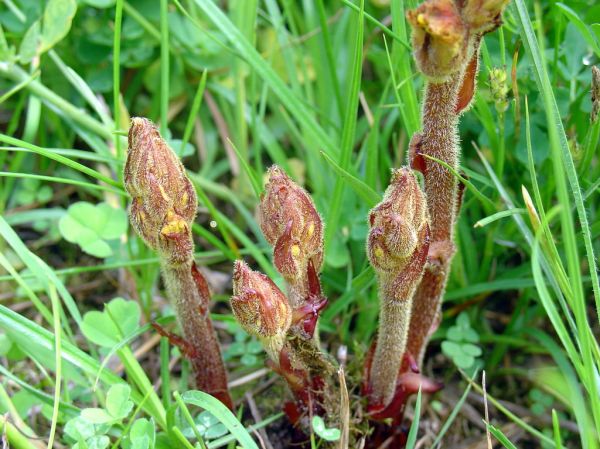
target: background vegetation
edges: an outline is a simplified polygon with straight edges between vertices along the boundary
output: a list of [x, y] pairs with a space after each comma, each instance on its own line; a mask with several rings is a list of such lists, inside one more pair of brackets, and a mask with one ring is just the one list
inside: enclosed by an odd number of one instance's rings
[[[406, 145], [420, 124], [418, 107], [422, 81], [412, 62], [404, 11], [417, 2], [366, 1], [364, 18], [351, 0], [242, 0], [222, 2], [215, 0], [3, 0], [0, 5], [0, 237], [0, 428], [13, 447], [144, 448], [178, 446], [222, 447], [235, 439], [244, 447], [253, 447], [250, 426], [262, 428], [277, 448], [282, 386], [263, 366], [261, 347], [236, 326], [228, 307], [232, 261], [242, 257], [277, 279], [253, 213], [266, 167], [276, 162], [309, 189], [326, 223], [326, 262], [322, 279], [331, 302], [320, 320], [324, 347], [348, 363], [348, 376], [360, 375], [357, 366], [376, 328], [377, 302], [373, 274], [365, 258], [366, 215], [386, 187], [391, 169], [406, 163]], [[598, 447], [600, 425], [598, 323], [600, 300], [595, 252], [599, 251], [600, 163], [598, 156], [599, 120], [591, 122], [591, 67], [600, 59], [600, 5], [595, 2], [512, 1], [501, 29], [485, 38], [475, 106], [461, 120], [462, 168], [466, 191], [458, 228], [458, 250], [445, 298], [443, 322], [431, 341], [426, 374], [445, 382], [446, 389], [421, 405], [420, 437], [427, 448], [444, 439], [444, 447], [484, 447], [487, 429], [506, 447]], [[213, 308], [245, 430], [210, 397], [188, 391], [186, 362], [148, 325], [151, 319], [169, 327], [174, 320], [162, 294], [157, 259], [128, 228], [122, 173], [129, 116], [145, 116], [155, 121], [181, 156], [199, 193], [201, 210], [195, 226], [199, 262], [204, 265], [218, 304]], [[485, 370], [489, 419], [483, 409], [481, 371]], [[315, 426], [314, 447], [327, 434], [322, 421]], [[364, 41], [358, 41], [360, 23], [364, 24]]]

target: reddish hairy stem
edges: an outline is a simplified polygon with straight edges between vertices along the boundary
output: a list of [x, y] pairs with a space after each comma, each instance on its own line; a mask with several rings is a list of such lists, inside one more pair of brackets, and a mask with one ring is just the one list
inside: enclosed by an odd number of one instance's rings
[[169, 296], [175, 309], [176, 315], [186, 343], [193, 348], [188, 357], [192, 366], [195, 379], [196, 388], [215, 396], [229, 408], [233, 410], [233, 403], [228, 391], [226, 370], [223, 363], [219, 346], [209, 315], [209, 309], [210, 295], [204, 278], [196, 267], [194, 261], [180, 265], [173, 265], [163, 264], [162, 269], [164, 278]]
[[[430, 216], [431, 240], [428, 263], [420, 284], [414, 296], [407, 348], [408, 352], [415, 356], [420, 367], [422, 362], [427, 342], [431, 331], [439, 317], [442, 296], [445, 289], [451, 261], [455, 250], [452, 240], [457, 212], [458, 184], [453, 174], [440, 164], [426, 160], [424, 172], [425, 188]], [[423, 107], [423, 131], [415, 137], [418, 141], [416, 154], [427, 155], [441, 160], [458, 170], [459, 158], [459, 148], [457, 130], [459, 116], [456, 112], [459, 91], [462, 85], [463, 70], [445, 82], [440, 83], [428, 82]]]

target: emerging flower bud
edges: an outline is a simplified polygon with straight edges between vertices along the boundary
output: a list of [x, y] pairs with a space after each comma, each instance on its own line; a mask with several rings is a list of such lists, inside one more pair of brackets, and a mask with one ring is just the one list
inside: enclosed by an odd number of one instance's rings
[[279, 357], [279, 352], [284, 341], [286, 332], [290, 326], [292, 317], [292, 311], [285, 296], [277, 286], [266, 275], [252, 270], [242, 261], [236, 261], [233, 276], [233, 296], [230, 300], [234, 315], [242, 327], [250, 334], [260, 338], [265, 346], [268, 353], [276, 362]]
[[193, 255], [193, 242], [190, 229], [196, 213], [197, 205], [196, 193], [181, 162], [162, 138], [152, 122], [144, 118], [133, 118], [129, 132], [129, 147], [124, 172], [124, 183], [127, 191], [133, 199], [129, 213], [131, 222], [136, 231], [149, 247], [159, 252], [167, 264], [176, 265], [191, 262]]
[[412, 38], [416, 61], [419, 68], [426, 76], [437, 81], [442, 81], [458, 71], [464, 66], [467, 55], [467, 46], [468, 30], [454, 1], [450, 0], [427, 0], [417, 8], [407, 12], [407, 18], [413, 28]]
[[372, 363], [369, 369], [370, 384], [369, 403], [384, 407], [393, 400], [395, 387], [402, 359], [405, 353], [414, 293], [422, 277], [429, 248], [429, 219], [426, 200], [414, 174], [410, 169], [405, 167], [394, 171], [390, 184], [385, 193], [383, 201], [370, 212], [369, 219], [370, 229], [367, 245], [368, 256], [373, 267], [378, 276], [381, 305], [380, 309], [379, 330]]
[[278, 166], [273, 166], [268, 171], [269, 179], [259, 206], [259, 219], [261, 228], [268, 242], [274, 246], [274, 264], [277, 269], [289, 282], [293, 284], [306, 279], [308, 262], [311, 259], [317, 273], [321, 268], [323, 256], [323, 226], [322, 221], [308, 193], [294, 182]]
[[465, 22], [470, 28], [472, 32], [481, 34], [490, 32], [501, 26], [501, 15], [504, 8], [508, 3], [509, 0], [466, 0], [462, 8], [462, 15]]
[[[388, 284], [394, 279], [402, 278], [401, 274], [410, 267], [415, 256], [424, 263], [427, 252], [422, 249], [428, 247], [428, 217], [426, 200], [414, 174], [407, 167], [393, 171], [392, 179], [382, 201], [369, 214], [370, 228], [367, 251], [369, 259], [382, 282], [382, 288], [386, 289], [393, 286]], [[397, 290], [397, 284], [389, 293], [397, 299], [406, 299], [398, 297], [405, 289]], [[403, 278], [404, 283], [415, 283], [411, 272], [410, 279]], [[418, 273], [413, 273], [420, 278], [422, 267], [422, 263]]]

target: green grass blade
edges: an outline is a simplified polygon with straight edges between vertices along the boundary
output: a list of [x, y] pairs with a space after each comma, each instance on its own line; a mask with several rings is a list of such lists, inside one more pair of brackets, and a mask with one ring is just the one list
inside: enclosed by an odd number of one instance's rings
[[462, 176], [459, 172], [444, 161], [429, 155], [423, 155], [428, 159], [440, 164], [450, 171], [459, 181], [465, 185], [465, 187], [479, 199], [488, 213], [496, 209], [494, 202], [489, 198], [482, 194], [469, 180]]
[[[569, 190], [567, 186], [567, 180], [574, 200], [586, 250], [596, 307], [596, 317], [600, 320], [600, 287], [596, 262], [587, 215], [575, 167], [549, 77], [545, 67], [544, 56], [535, 35], [524, 0], [516, 0], [512, 5], [512, 11], [517, 20], [521, 37], [532, 60], [535, 78], [543, 100], [547, 123], [557, 195], [561, 208], [561, 229], [567, 263], [567, 269], [574, 294], [574, 299], [571, 304], [580, 335], [581, 353], [585, 370], [581, 379], [588, 390], [590, 397], [595, 398], [599, 397], [599, 387], [597, 381], [597, 368], [593, 362], [593, 352], [598, 343], [592, 336], [586, 313], [585, 295], [581, 279], [581, 266], [578, 254], [577, 235], [571, 213]], [[600, 428], [600, 401], [592, 400], [591, 404], [597, 428]]]
[[[435, 439], [431, 446], [432, 449], [436, 449], [441, 447], [441, 443], [444, 436], [454, 421], [461, 409], [472, 387], [471, 383], [469, 383], [466, 388], [458, 402], [455, 405]], [[474, 380], [477, 376], [478, 372], [476, 371], [471, 379]]]
[[411, 424], [407, 438], [406, 449], [414, 449], [416, 442], [417, 435], [419, 427], [420, 417], [421, 411], [422, 397], [421, 386], [419, 388], [416, 399], [413, 422]]
[[121, 196], [128, 197], [128, 195], [125, 191], [102, 185], [94, 184], [82, 181], [66, 178], [26, 173], [20, 173], [0, 172], [0, 177], [22, 178], [35, 179], [52, 182], [74, 185], [93, 190], [98, 190], [110, 192]]
[[204, 409], [213, 414], [234, 436], [244, 449], [259, 449], [257, 445], [244, 427], [230, 410], [217, 399], [206, 393], [199, 391], [188, 391], [181, 396], [182, 400], [187, 404], [195, 405]]
[[212, 0], [193, 0], [196, 5], [203, 11], [211, 22], [225, 35], [229, 42], [233, 45], [240, 55], [243, 55], [246, 61], [269, 86], [280, 102], [298, 122], [302, 124], [315, 142], [319, 142], [330, 156], [337, 157], [339, 152], [336, 144], [317, 122], [310, 110], [302, 101], [278, 76], [272, 67], [268, 65], [252, 45], [235, 26], [230, 20]]
[[365, 201], [365, 205], [370, 208], [380, 202], [382, 197], [366, 183], [353, 175], [336, 163], [333, 159], [323, 152], [320, 153], [325, 160], [331, 166], [341, 179], [345, 180], [352, 189]]
[[552, 409], [552, 414], [553, 432], [555, 444], [557, 449], [563, 449], [562, 441], [561, 437], [560, 428], [560, 424], [558, 419], [558, 415], [555, 409]]
[[[346, 92], [347, 100], [341, 139], [341, 154], [338, 160], [338, 165], [341, 170], [347, 171], [350, 165], [354, 144], [361, 82], [363, 51], [364, 19], [364, 0], [360, 0], [360, 9], [357, 19], [356, 33], [351, 60], [350, 76], [348, 88], [348, 92]], [[330, 209], [326, 219], [327, 226], [326, 226], [324, 239], [325, 251], [328, 248], [335, 233], [339, 231], [338, 224], [342, 207], [344, 188], [344, 178], [338, 177], [336, 181], [330, 203], [329, 202]]]
[[197, 117], [201, 106], [206, 84], [208, 71], [204, 70], [201, 77], [198, 87], [194, 96], [191, 108], [186, 123], [182, 140], [179, 151], [177, 153], [180, 158], [183, 153], [183, 151], [189, 140], [193, 130], [194, 123]]
[[62, 332], [60, 320], [59, 305], [56, 289], [52, 286], [50, 288], [50, 297], [52, 305], [53, 320], [54, 340], [55, 365], [54, 400], [50, 432], [48, 439], [48, 449], [53, 447], [59, 411], [61, 393], [62, 377], [62, 360], [61, 339]]
[[500, 219], [504, 218], [509, 217], [516, 214], [525, 214], [528, 212], [522, 208], [516, 208], [514, 209], [510, 209], [498, 212], [492, 215], [486, 217], [477, 221], [472, 227], [478, 228], [479, 227], [483, 227]]
[[[549, 445], [549, 447], [554, 447], [554, 441], [546, 435], [533, 427], [513, 413], [505, 407], [496, 399], [488, 393], [486, 395], [489, 402], [493, 404], [498, 410], [519, 426], [540, 440]], [[461, 372], [463, 376], [473, 387], [479, 394], [483, 395], [484, 393], [482, 388], [476, 383]]]
[[0, 133], [0, 141], [19, 147], [25, 148], [40, 155], [56, 161], [60, 163], [83, 173], [98, 180], [102, 181], [114, 187], [118, 188], [122, 187], [120, 183], [88, 167], [63, 156], [48, 150], [21, 140]]
[[161, 34], [160, 47], [160, 131], [163, 136], [167, 135], [168, 126], [169, 88], [169, 69], [169, 39], [168, 16], [168, 0], [160, 0], [160, 30]]
[[[113, 98], [113, 106], [114, 126], [118, 130], [121, 122], [120, 105], [121, 107], [120, 92], [120, 60], [121, 38], [121, 33], [123, 13], [123, 4], [124, 0], [116, 0], [115, 9], [114, 33], [113, 42]], [[123, 153], [121, 143], [121, 136], [115, 133], [114, 140], [117, 159], [123, 159]]]
[[541, 330], [533, 328], [527, 328], [526, 333], [532, 335], [546, 350], [552, 357], [566, 381], [568, 388], [569, 401], [565, 404], [571, 408], [576, 421], [580, 430], [580, 437], [583, 448], [590, 449], [594, 449], [598, 447], [598, 441], [594, 437], [594, 433], [598, 430], [594, 426], [589, 414], [584, 397], [575, 371], [565, 356], [563, 351], [554, 340]]
[[563, 236], [568, 257], [570, 278], [573, 284], [578, 290], [578, 296], [583, 297], [580, 280], [580, 265], [577, 255], [576, 235], [570, 210], [570, 203], [567, 188], [564, 182], [565, 172], [574, 199], [585, 245], [596, 306], [597, 318], [600, 319], [600, 289], [597, 264], [591, 239], [590, 229], [578, 179], [559, 111], [554, 96], [551, 83], [546, 70], [542, 54], [536, 39], [524, 0], [515, 0], [512, 9], [519, 25], [519, 30], [527, 51], [532, 59], [536, 81], [544, 102], [547, 117], [549, 137], [555, 176], [560, 203], [564, 209], [561, 215], [563, 228]]
[[577, 27], [588, 44], [593, 50], [598, 58], [600, 56], [600, 47], [598, 41], [590, 30], [581, 19], [575, 11], [568, 6], [562, 3], [556, 3], [555, 6], [557, 8], [568, 18], [571, 23]]
[[[78, 108], [61, 97], [37, 80], [32, 80], [25, 85], [29, 91], [37, 98], [48, 104], [76, 123], [106, 139], [113, 139], [112, 133], [113, 129], [105, 126], [104, 124], [84, 113]], [[19, 67], [5, 63], [0, 63], [0, 76], [10, 79], [18, 83], [29, 80], [30, 75]]]
[[0, 234], [19, 256], [25, 264], [35, 275], [40, 283], [46, 286], [47, 293], [50, 294], [49, 288], [51, 283], [57, 289], [72, 317], [79, 326], [82, 321], [82, 317], [73, 298], [56, 274], [45, 262], [30, 251], [2, 216], [0, 216]]
[[[408, 51], [411, 51], [411, 46], [407, 43], [407, 39], [396, 33], [389, 28], [367, 12], [365, 12], [364, 15], [365, 19], [372, 24], [382, 30], [383, 33], [391, 37], [401, 45]], [[349, 0], [341, 0], [345, 5], [354, 11], [358, 13], [360, 11], [360, 7], [356, 5]]]
[[48, 324], [53, 324], [53, 319], [52, 314], [48, 308], [43, 303], [15, 269], [7, 258], [0, 252], [0, 266], [2, 266], [22, 289]]
[[[420, 108], [417, 99], [415, 89], [411, 81], [414, 75], [411, 64], [413, 59], [411, 53], [412, 48], [405, 45], [399, 45], [400, 41], [396, 40], [392, 46], [392, 60], [398, 71], [399, 79], [402, 81], [400, 87], [393, 85], [394, 90], [399, 89], [399, 93], [404, 109], [402, 113], [405, 120], [403, 124], [409, 139], [420, 129]], [[408, 37], [405, 15], [405, 2], [401, 1], [391, 1], [392, 23], [392, 27], [395, 33], [400, 36], [402, 42], [406, 42]]]
[[487, 423], [486, 422], [486, 426], [490, 433], [507, 449], [517, 449], [515, 445], [509, 440], [499, 428], [497, 428], [491, 424]]
[[[263, 428], [272, 423], [283, 417], [284, 415], [283, 413], [279, 413], [264, 419], [258, 423], [247, 427], [248, 432], [253, 432], [259, 429]], [[226, 435], [216, 440], [212, 441], [207, 444], [207, 449], [216, 449], [222, 447], [235, 441], [235, 437], [232, 435]]]
[[245, 173], [248, 177], [254, 193], [256, 198], [259, 199], [261, 194], [263, 190], [261, 183], [254, 172], [252, 168], [248, 163], [247, 158], [242, 155], [242, 154], [235, 144], [229, 139], [229, 142], [233, 149]]

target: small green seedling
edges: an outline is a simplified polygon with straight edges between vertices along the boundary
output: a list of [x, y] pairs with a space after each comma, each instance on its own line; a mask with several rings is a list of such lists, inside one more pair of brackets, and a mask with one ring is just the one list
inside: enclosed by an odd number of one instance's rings
[[263, 352], [262, 346], [259, 341], [253, 338], [237, 326], [235, 326], [234, 335], [234, 342], [224, 351], [223, 355], [225, 360], [230, 360], [239, 356], [241, 364], [245, 366], [255, 366], [259, 361], [258, 355]]
[[335, 428], [327, 428], [324, 421], [322, 417], [318, 416], [314, 416], [312, 420], [312, 427], [315, 433], [321, 438], [327, 441], [333, 442], [339, 440], [341, 433], [339, 429]]
[[477, 358], [482, 354], [481, 348], [475, 344], [479, 342], [479, 336], [475, 330], [471, 328], [467, 313], [463, 312], [457, 317], [456, 324], [448, 329], [445, 342], [444, 340], [441, 346], [444, 354], [453, 360], [454, 364], [458, 367], [465, 370], [473, 368], [475, 366]]
[[537, 416], [547, 415], [554, 401], [553, 397], [539, 389], [533, 387], [530, 391], [528, 396], [532, 403], [531, 407], [531, 411]]
[[13, 197], [16, 204], [19, 205], [29, 205], [35, 202], [40, 203], [46, 203], [52, 198], [53, 192], [51, 187], [47, 185], [41, 185], [41, 182], [37, 179], [25, 178], [19, 183], [19, 187], [16, 191]]
[[105, 202], [96, 205], [86, 202], [77, 202], [69, 207], [67, 213], [59, 222], [59, 229], [62, 236], [69, 242], [78, 244], [84, 252], [96, 257], [105, 258], [112, 255], [113, 251], [108, 241], [117, 239], [127, 231], [127, 215], [124, 210], [114, 208]]

